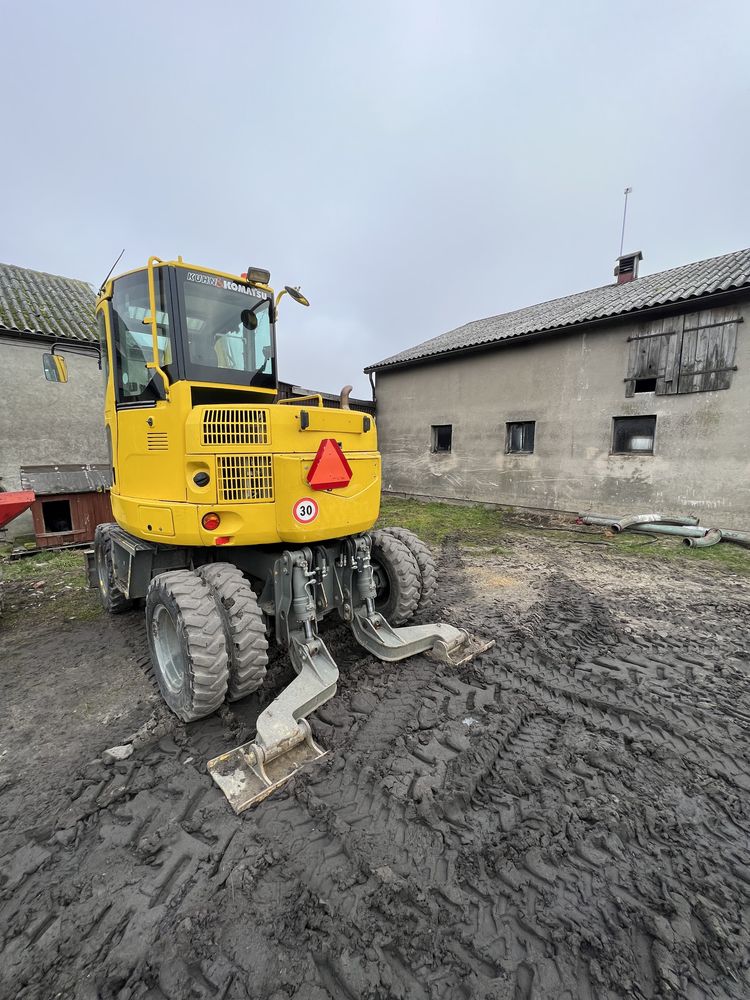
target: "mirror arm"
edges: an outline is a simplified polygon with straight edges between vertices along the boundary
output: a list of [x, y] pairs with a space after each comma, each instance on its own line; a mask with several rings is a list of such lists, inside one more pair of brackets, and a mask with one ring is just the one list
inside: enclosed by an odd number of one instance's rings
[[282, 289], [277, 295], [276, 297], [275, 304], [276, 309], [278, 309], [279, 303], [284, 294], [288, 294], [286, 290], [287, 289]]
[[99, 371], [102, 369], [102, 357], [100, 345], [94, 344], [88, 344], [84, 343], [78, 344], [72, 344], [64, 342], [54, 342], [51, 348], [50, 353], [54, 356], [56, 352], [61, 353], [67, 352], [88, 355], [95, 355], [97, 358]]

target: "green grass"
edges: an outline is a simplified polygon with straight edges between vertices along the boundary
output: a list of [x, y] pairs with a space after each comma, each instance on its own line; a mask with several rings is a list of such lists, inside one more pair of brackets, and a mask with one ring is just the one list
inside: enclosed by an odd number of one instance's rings
[[[750, 550], [728, 543], [722, 543], [706, 549], [690, 549], [683, 545], [681, 539], [662, 537], [653, 542], [646, 536], [635, 533], [605, 536], [602, 531], [590, 535], [559, 530], [564, 524], [559, 519], [554, 529], [550, 525], [533, 527], [509, 510], [489, 509], [479, 505], [458, 505], [384, 497], [378, 527], [400, 526], [410, 529], [430, 544], [439, 545], [448, 537], [453, 537], [465, 545], [488, 547], [490, 551], [503, 554], [502, 541], [515, 534], [525, 534], [535, 537], [543, 537], [557, 543], [574, 543], [587, 544], [607, 542], [607, 549], [614, 553], [643, 559], [670, 560], [687, 564], [700, 562], [750, 576]], [[577, 528], [571, 521], [570, 528]]]
[[7, 630], [36, 616], [61, 622], [74, 618], [78, 620], [94, 620], [103, 613], [96, 594], [88, 589], [83, 552], [79, 550], [58, 552], [48, 552], [11, 561], [6, 558], [0, 561], [0, 583], [6, 591], [6, 601], [2, 616], [2, 627]]
[[737, 573], [750, 574], [750, 550], [730, 543], [721, 543], [705, 549], [695, 549], [686, 547], [680, 538], [671, 538], [661, 537], [651, 544], [645, 544], [647, 537], [624, 533], [607, 540], [612, 542], [612, 550], [641, 558], [664, 559], [687, 563], [702, 562], [722, 567]]
[[86, 587], [85, 564], [82, 550], [74, 550], [59, 552], [46, 552], [33, 556], [28, 556], [12, 561], [7, 559], [0, 562], [0, 579], [7, 582], [28, 580], [35, 581], [43, 579], [48, 583]]
[[433, 545], [439, 545], [449, 536], [469, 545], [495, 545], [499, 543], [504, 524], [505, 512], [478, 506], [453, 505], [439, 502], [422, 503], [418, 501], [392, 498], [383, 498], [378, 527], [404, 527], [412, 531], [425, 541]]

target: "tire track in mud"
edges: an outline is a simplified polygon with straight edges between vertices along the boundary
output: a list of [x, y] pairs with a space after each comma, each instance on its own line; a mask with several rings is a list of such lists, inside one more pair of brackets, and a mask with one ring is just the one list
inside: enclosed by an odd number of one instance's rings
[[0, 992], [11, 997], [77, 996], [87, 980], [102, 998], [253, 997], [402, 997], [583, 998], [632, 996], [741, 997], [750, 993], [742, 918], [750, 900], [747, 764], [747, 700], [738, 666], [714, 662], [708, 641], [693, 658], [660, 637], [630, 634], [604, 604], [559, 575], [521, 623], [495, 603], [472, 602], [467, 613], [499, 646], [475, 664], [454, 672], [420, 658], [390, 668], [374, 663], [335, 629], [327, 639], [345, 667], [338, 697], [319, 711], [314, 729], [332, 753], [325, 764], [298, 779], [256, 811], [234, 818], [205, 773], [205, 757], [224, 748], [257, 714], [258, 704], [175, 731], [121, 764], [89, 763], [71, 789], [68, 810], [31, 840], [20, 837], [4, 860], [0, 888]]

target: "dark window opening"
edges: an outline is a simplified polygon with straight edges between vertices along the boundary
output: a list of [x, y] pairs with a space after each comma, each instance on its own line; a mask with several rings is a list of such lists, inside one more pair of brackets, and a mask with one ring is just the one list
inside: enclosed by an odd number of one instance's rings
[[45, 531], [49, 533], [60, 533], [69, 532], [73, 531], [70, 504], [70, 500], [46, 500], [42, 502], [42, 512]]
[[432, 452], [450, 452], [452, 448], [452, 425], [432, 425]]
[[656, 392], [657, 378], [643, 378], [635, 380], [634, 389], [634, 393], [639, 393]]
[[639, 416], [637, 417], [619, 417], [613, 418], [613, 434], [612, 453], [617, 454], [653, 454], [656, 423], [656, 416]]
[[535, 421], [526, 421], [524, 422], [510, 422], [506, 424], [506, 453], [511, 454], [517, 453], [530, 454], [534, 452], [535, 432]]

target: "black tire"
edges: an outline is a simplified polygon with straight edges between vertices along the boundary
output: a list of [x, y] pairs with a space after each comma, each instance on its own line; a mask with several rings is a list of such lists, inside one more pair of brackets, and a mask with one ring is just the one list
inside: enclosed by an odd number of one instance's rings
[[229, 701], [236, 701], [252, 693], [262, 686], [266, 675], [268, 645], [263, 617], [257, 598], [250, 584], [238, 567], [227, 563], [214, 563], [202, 566], [196, 571], [208, 586], [215, 598], [223, 621], [227, 646], [229, 675], [227, 697]]
[[226, 695], [228, 683], [228, 660], [223, 623], [214, 595], [200, 576], [188, 570], [178, 570], [160, 574], [151, 580], [146, 599], [146, 623], [154, 675], [166, 704], [182, 721], [189, 722], [208, 716], [221, 706]]
[[415, 558], [405, 543], [393, 535], [382, 530], [371, 532], [372, 547], [371, 558], [377, 590], [375, 608], [390, 624], [395, 626], [403, 624], [412, 618], [418, 606], [421, 592], [421, 578], [419, 568]]
[[132, 609], [135, 602], [131, 599], [127, 598], [117, 585], [115, 581], [113, 561], [111, 530], [117, 526], [109, 523], [98, 525], [95, 530], [94, 547], [98, 581], [98, 590], [101, 604], [106, 611], [111, 614], [121, 614]]
[[389, 527], [381, 530], [401, 540], [407, 546], [414, 557], [420, 570], [421, 580], [421, 596], [416, 610], [419, 614], [432, 603], [437, 590], [437, 573], [435, 559], [429, 547], [415, 534], [407, 529], [396, 527]]

